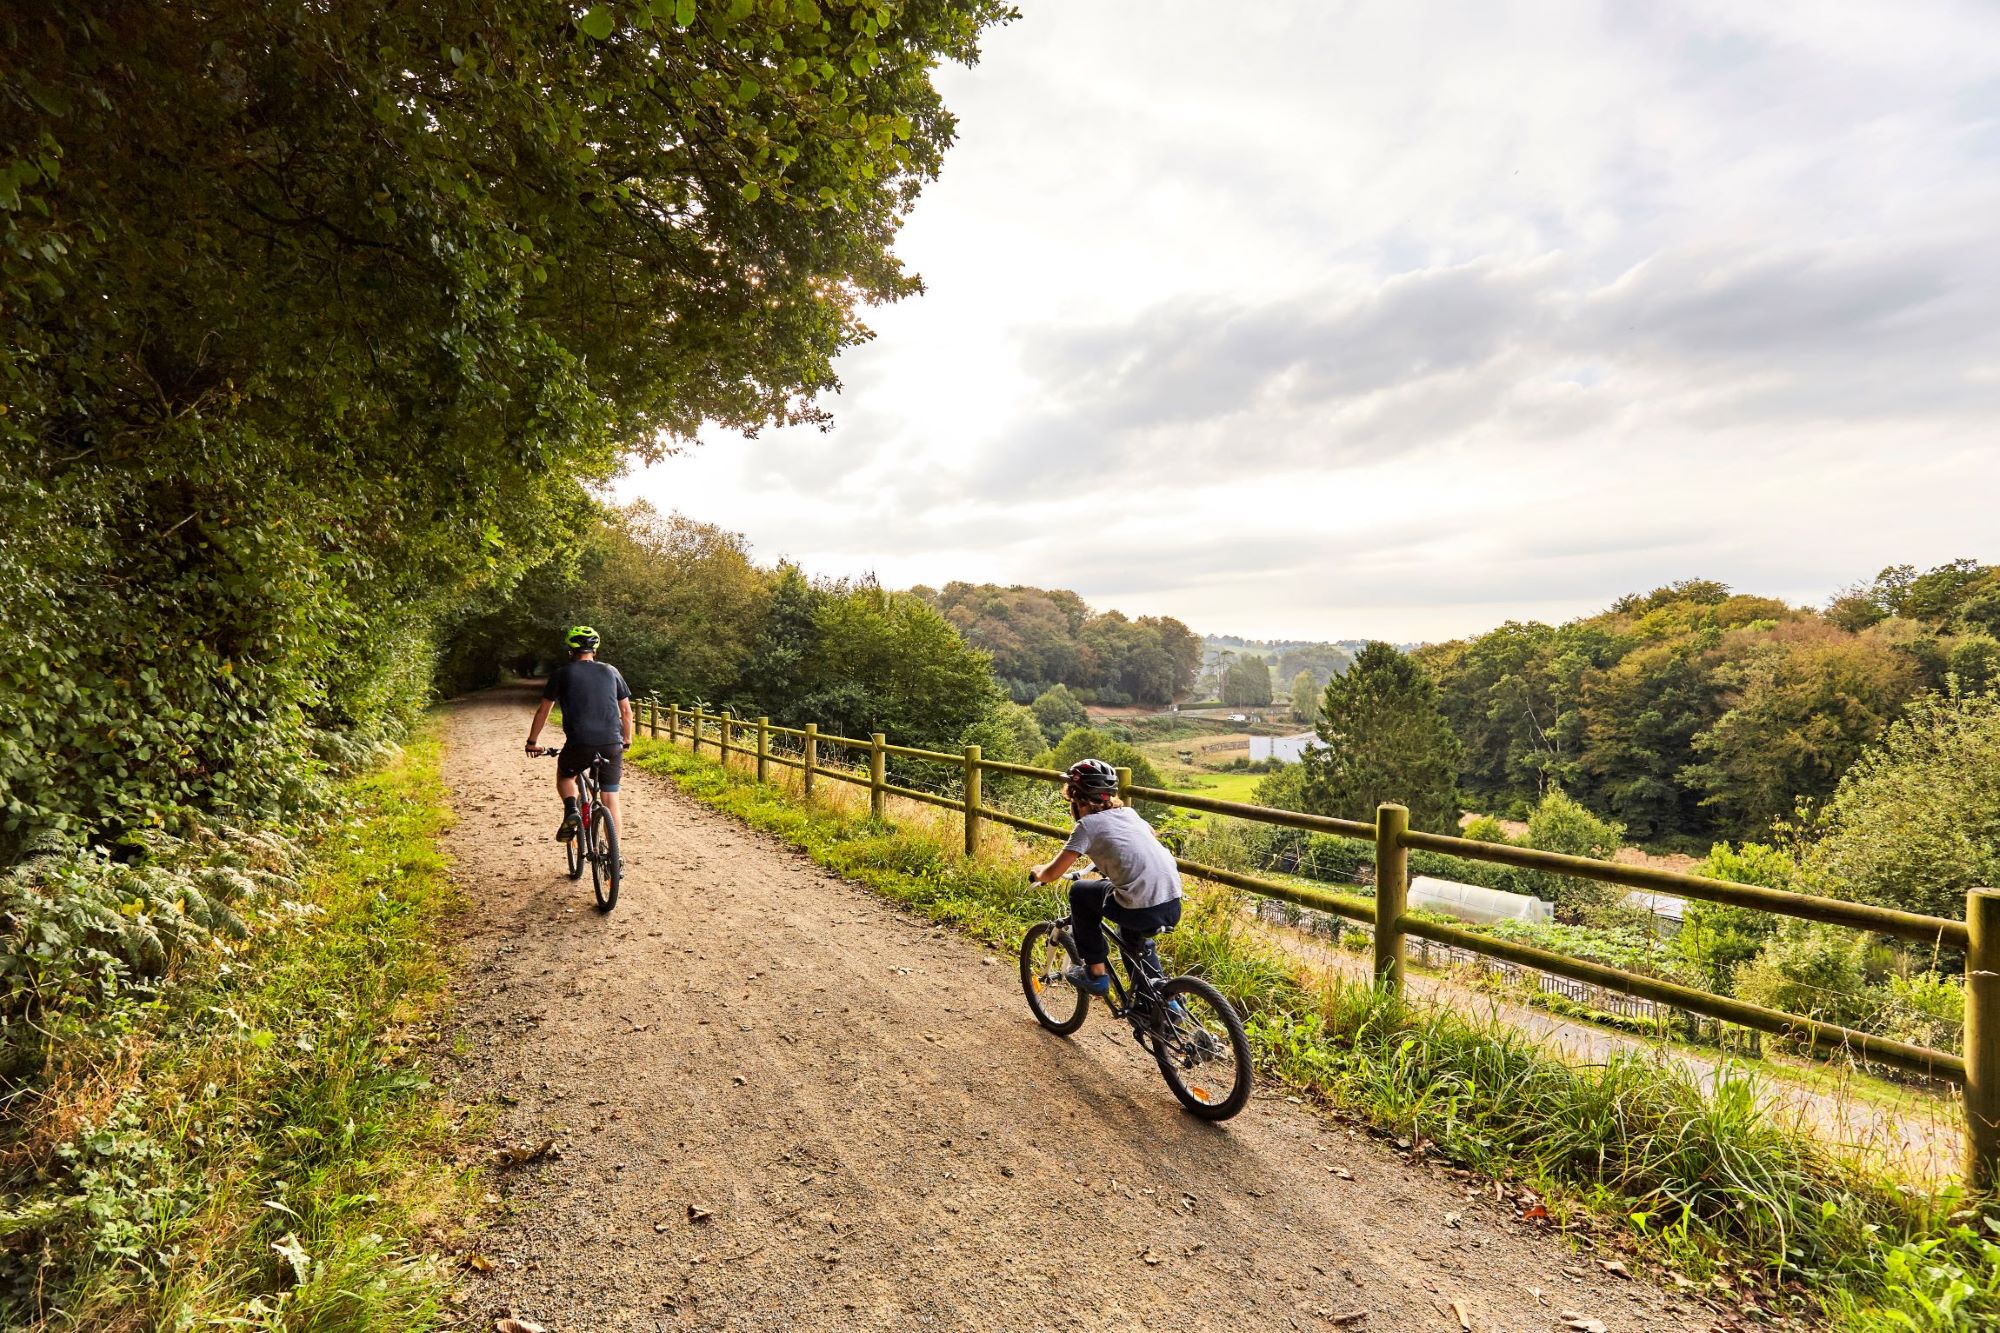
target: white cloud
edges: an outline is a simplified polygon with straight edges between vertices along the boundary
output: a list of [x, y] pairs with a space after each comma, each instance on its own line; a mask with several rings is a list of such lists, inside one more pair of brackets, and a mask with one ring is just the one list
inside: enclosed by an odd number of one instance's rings
[[1997, 557], [2000, 255], [1987, 233], [2000, 210], [2000, 11], [1974, 4], [1583, 7], [1540, 4], [1210, 5], [1045, 0], [991, 40], [981, 66], [942, 75], [962, 135], [899, 245], [931, 290], [871, 317], [878, 339], [844, 357], [836, 428], [719, 441], [632, 477], [625, 490], [745, 532], [763, 555], [902, 584], [960, 578], [1072, 586], [1094, 601], [1222, 632], [1428, 638], [1597, 609], [1620, 593], [1695, 574], [1809, 600], [1890, 562]]

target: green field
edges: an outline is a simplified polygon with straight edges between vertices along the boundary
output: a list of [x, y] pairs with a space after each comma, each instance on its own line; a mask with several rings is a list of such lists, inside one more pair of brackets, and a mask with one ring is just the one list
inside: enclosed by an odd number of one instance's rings
[[1256, 788], [1265, 775], [1252, 773], [1219, 773], [1184, 771], [1168, 778], [1173, 789], [1193, 792], [1206, 797], [1243, 802], [1254, 802]]

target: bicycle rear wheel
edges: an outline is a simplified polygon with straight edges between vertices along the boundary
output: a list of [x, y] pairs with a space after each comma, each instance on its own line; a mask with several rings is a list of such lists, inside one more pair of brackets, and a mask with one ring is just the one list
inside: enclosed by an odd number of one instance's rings
[[1031, 927], [1024, 938], [1020, 952], [1020, 977], [1026, 1000], [1037, 1022], [1050, 1031], [1062, 1035], [1073, 1033], [1082, 1025], [1087, 1015], [1090, 995], [1068, 981], [1064, 973], [1077, 959], [1065, 933], [1058, 936], [1052, 923], [1044, 922]]
[[1162, 1011], [1154, 1053], [1162, 1073], [1172, 1091], [1191, 1113], [1216, 1122], [1237, 1114], [1247, 1102], [1252, 1082], [1251, 1054], [1242, 1021], [1225, 997], [1209, 983], [1193, 976], [1180, 976], [1167, 981], [1162, 994]]
[[600, 806], [593, 814], [589, 835], [593, 890], [598, 909], [608, 913], [616, 904], [622, 875], [616, 826], [605, 809]]

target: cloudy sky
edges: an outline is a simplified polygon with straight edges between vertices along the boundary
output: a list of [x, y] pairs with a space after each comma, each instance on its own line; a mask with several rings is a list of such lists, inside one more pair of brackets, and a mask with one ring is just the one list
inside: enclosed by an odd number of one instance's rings
[[1559, 619], [1599, 609], [1619, 594], [1694, 575], [1810, 603], [1888, 563], [2000, 557], [2000, 6], [1976, 3], [1393, 3], [1022, 0], [1023, 19], [991, 36], [982, 64], [942, 75], [961, 135], [899, 244], [930, 291], [870, 317], [878, 339], [842, 359], [836, 428], [722, 437], [628, 478], [620, 490], [744, 533], [762, 561], [789, 555], [817, 574], [877, 573], [890, 586], [963, 579], [1075, 588], [1096, 606], [1178, 616], [1200, 631], [1286, 637], [1437, 639], [1524, 617]]

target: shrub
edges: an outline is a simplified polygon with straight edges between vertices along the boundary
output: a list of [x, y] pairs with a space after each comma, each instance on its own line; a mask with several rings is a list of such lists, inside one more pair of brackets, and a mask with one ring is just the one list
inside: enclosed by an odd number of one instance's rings
[[1805, 859], [1810, 870], [1826, 875], [1836, 888], [1859, 899], [1955, 919], [1963, 917], [1966, 891], [1976, 886], [2000, 885], [2000, 750], [2000, 694], [1989, 692], [1955, 696], [1926, 695], [1913, 702], [1899, 721], [1845, 775], [1825, 811], [1818, 838]]
[[[1610, 860], [1622, 844], [1624, 825], [1595, 815], [1555, 786], [1547, 791], [1529, 816], [1523, 841], [1528, 847], [1598, 860]], [[1522, 891], [1553, 901], [1564, 914], [1572, 919], [1618, 907], [1628, 890], [1618, 885], [1547, 872], [1522, 870], [1514, 873]]]
[[1870, 948], [1866, 937], [1843, 927], [1787, 919], [1751, 961], [1737, 967], [1733, 977], [1733, 991], [1743, 999], [1767, 1007], [1852, 1027], [1868, 1016], [1871, 1008], [1865, 995]]
[[1082, 702], [1064, 684], [1057, 684], [1034, 698], [1030, 706], [1044, 738], [1039, 748], [1056, 744], [1072, 729], [1088, 726], [1090, 719]]
[[[1681, 932], [1675, 938], [1675, 948], [1685, 963], [1711, 988], [1728, 993], [1737, 968], [1751, 960], [1778, 929], [1780, 919], [1767, 912], [1698, 900], [1688, 900]], [[1764, 844], [1746, 843], [1736, 850], [1726, 843], [1717, 843], [1692, 872], [1710, 878], [1780, 889], [1794, 888], [1798, 868], [1789, 854]]]

